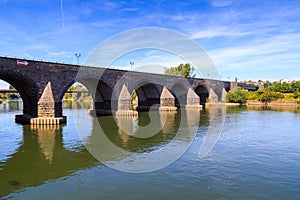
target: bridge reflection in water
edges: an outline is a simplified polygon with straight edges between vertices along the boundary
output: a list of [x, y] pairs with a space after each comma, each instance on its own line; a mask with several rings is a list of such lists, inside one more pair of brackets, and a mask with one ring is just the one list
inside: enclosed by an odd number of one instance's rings
[[15, 100], [8, 100], [4, 102], [0, 103], [0, 113], [7, 112], [19, 111], [21, 110], [23, 105], [22, 100], [17, 99]]
[[83, 149], [79, 152], [69, 151], [64, 148], [62, 138], [63, 127], [59, 126], [55, 127], [31, 127], [28, 125], [23, 125], [23, 144], [18, 148], [17, 152], [10, 156], [10, 158], [3, 162], [0, 162], [0, 178], [1, 176], [0, 185], [1, 191], [0, 196], [8, 195], [10, 193], [16, 190], [31, 186], [36, 186], [41, 185], [47, 181], [54, 180], [68, 175], [72, 172], [84, 168], [94, 166], [97, 162], [88, 152], [87, 150]]
[[[89, 153], [82, 143], [73, 149], [66, 146], [66, 141], [64, 141], [64, 135], [70, 134], [75, 127], [73, 123], [64, 126], [34, 126], [26, 125], [22, 126], [23, 130], [23, 141], [15, 153], [11, 155], [5, 160], [0, 161], [0, 197], [22, 189], [27, 187], [38, 186], [50, 181], [70, 176], [75, 172], [82, 169], [87, 169], [96, 166], [103, 165]], [[178, 129], [185, 128], [186, 134], [181, 142], [187, 142], [197, 134], [202, 137], [212, 118], [208, 110], [200, 111], [183, 109], [176, 112], [159, 112], [141, 113], [138, 118], [130, 117], [118, 117], [115, 119], [111, 116], [105, 116], [97, 118], [87, 117], [86, 123], [92, 123], [92, 127], [88, 130], [90, 134], [83, 140], [88, 145], [96, 144], [99, 148], [99, 139], [94, 125], [99, 122], [109, 140], [117, 146], [126, 151], [141, 153], [141, 154], [153, 151], [169, 143], [175, 136]], [[155, 119], [159, 130], [156, 134], [148, 138], [137, 138], [140, 130]], [[124, 158], [125, 154], [114, 154], [114, 156], [106, 157], [107, 161], [116, 162]], [[102, 146], [102, 150], [106, 151], [111, 149], [106, 149]], [[87, 110], [84, 110], [85, 115], [88, 116]], [[73, 116], [74, 118], [79, 116]]]

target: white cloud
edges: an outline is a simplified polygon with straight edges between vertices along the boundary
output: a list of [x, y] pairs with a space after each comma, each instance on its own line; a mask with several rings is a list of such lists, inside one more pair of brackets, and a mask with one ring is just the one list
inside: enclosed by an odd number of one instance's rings
[[101, 10], [103, 10], [108, 12], [113, 11], [115, 11], [119, 6], [119, 4], [115, 2], [105, 0], [100, 2], [102, 3], [97, 7]]
[[211, 0], [211, 4], [216, 7], [221, 7], [228, 6], [232, 4], [232, 1], [230, 0]]
[[250, 41], [247, 43], [236, 45], [233, 47], [229, 47], [217, 49], [208, 52], [208, 53], [218, 68], [220, 68], [224, 71], [225, 70], [242, 70], [246, 71], [255, 69], [260, 71], [263, 70], [293, 69], [297, 69], [296, 67], [297, 63], [300, 63], [300, 34], [296, 33], [295, 34], [281, 35], [277, 35], [269, 38], [265, 38], [255, 41]]
[[210, 38], [219, 37], [225, 37], [223, 36], [230, 37], [236, 37], [248, 35], [253, 34], [252, 32], [247, 30], [239, 29], [235, 27], [227, 26], [221, 26], [217, 27], [209, 27], [209, 29], [203, 30], [195, 33], [190, 36], [194, 39]]
[[46, 52], [51, 56], [57, 56], [68, 55], [72, 53], [73, 52], [66, 51], [62, 51], [52, 52], [47, 50]]

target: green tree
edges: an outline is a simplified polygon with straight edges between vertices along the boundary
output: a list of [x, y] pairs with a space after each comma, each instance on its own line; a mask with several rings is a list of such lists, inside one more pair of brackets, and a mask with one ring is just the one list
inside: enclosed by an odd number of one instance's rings
[[194, 70], [193, 66], [192, 68], [189, 63], [185, 63], [187, 64], [180, 64], [180, 65], [176, 67], [172, 67], [166, 70], [165, 69], [165, 74], [168, 75], [180, 76], [187, 77], [191, 77], [192, 74]]
[[267, 103], [273, 101], [278, 101], [276, 100], [284, 98], [284, 95], [278, 92], [266, 92], [260, 95], [262, 96], [260, 97], [261, 101]]
[[247, 99], [250, 100], [256, 100], [260, 98], [260, 94], [256, 91], [248, 91], [247, 94]]
[[284, 82], [283, 83], [279, 82], [274, 82], [270, 88], [269, 87], [270, 91], [276, 92], [287, 93], [292, 93], [293, 91], [292, 85], [290, 83]]
[[230, 91], [227, 93], [226, 97], [226, 101], [232, 103], [238, 103], [243, 104], [247, 102], [247, 92], [243, 89], [239, 87], [238, 86], [234, 92]]
[[267, 88], [271, 86], [272, 85], [270, 81], [267, 80], [264, 84], [264, 88]]
[[292, 83], [291, 82], [292, 91], [295, 92], [299, 92], [300, 90], [300, 81], [296, 81]]

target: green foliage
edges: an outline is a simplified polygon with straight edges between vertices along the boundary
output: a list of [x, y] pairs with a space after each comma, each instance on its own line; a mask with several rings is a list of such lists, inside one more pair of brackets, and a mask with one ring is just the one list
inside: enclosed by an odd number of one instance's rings
[[276, 92], [287, 93], [291, 93], [293, 92], [292, 85], [288, 83], [284, 82], [282, 83], [274, 82], [269, 88], [270, 91]]
[[278, 92], [266, 92], [262, 94], [260, 98], [260, 99], [262, 102], [266, 102], [277, 101], [279, 99], [285, 98], [284, 97], [284, 95]]
[[[256, 100], [261, 101], [267, 103], [273, 101], [282, 100], [291, 101], [295, 101], [300, 102], [300, 81], [294, 81], [293, 83], [281, 82], [274, 82], [272, 83], [268, 81], [266, 81], [264, 85], [266, 87], [257, 91], [249, 92], [247, 92], [247, 99], [250, 100]], [[227, 101], [230, 102], [235, 102], [233, 94], [229, 93], [228, 97], [226, 97]]]
[[192, 72], [193, 74], [194, 69], [195, 68], [191, 67], [189, 63], [185, 63], [187, 64], [180, 64], [180, 65], [176, 67], [172, 67], [166, 70], [165, 69], [165, 74], [168, 75], [180, 76], [187, 77], [191, 77]]
[[226, 96], [226, 98], [227, 102], [234, 103], [238, 103], [242, 104], [247, 102], [247, 92], [239, 87], [238, 86], [234, 92], [229, 91]]
[[16, 93], [8, 93], [4, 94], [0, 94], [0, 99], [7, 99], [8, 100], [13, 99], [17, 99], [21, 98], [20, 94]]
[[271, 82], [266, 82], [264, 86], [269, 91], [284, 93], [292, 93], [300, 91], [300, 81], [296, 81], [292, 83], [282, 82], [277, 82], [269, 83]]
[[299, 93], [295, 91], [293, 94], [293, 98], [296, 99], [300, 97], [300, 94]]
[[267, 80], [264, 84], [264, 88], [268, 88], [271, 84], [271, 82]]
[[295, 81], [297, 82], [293, 82], [291, 85], [292, 90], [295, 92], [299, 92], [300, 90], [300, 81]]
[[268, 91], [264, 88], [257, 90], [256, 92], [258, 96], [259, 98], [260, 96], [261, 95], [266, 92]]
[[92, 98], [91, 94], [88, 92], [87, 88], [82, 85], [83, 84], [77, 83], [78, 84], [74, 84], [67, 90], [71, 92], [75, 90], [76, 91], [84, 91], [86, 92], [76, 93], [77, 92], [69, 93], [65, 93], [64, 98], [66, 100], [77, 100], [81, 101], [86, 100], [91, 100]]
[[256, 92], [249, 91], [248, 93], [247, 91], [247, 99], [250, 100], [256, 100], [260, 98], [260, 94], [256, 91]]

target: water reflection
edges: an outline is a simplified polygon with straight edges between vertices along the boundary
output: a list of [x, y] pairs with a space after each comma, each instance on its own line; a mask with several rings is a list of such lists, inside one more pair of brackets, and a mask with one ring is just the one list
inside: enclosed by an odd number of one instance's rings
[[200, 148], [199, 152], [199, 156], [203, 158], [209, 154], [212, 150], [218, 141], [223, 129], [224, 121], [225, 123], [226, 113], [226, 107], [224, 106], [211, 106], [206, 112], [210, 113], [209, 114], [209, 123], [207, 127], [207, 130], [203, 143]]
[[84, 109], [91, 109], [92, 105], [92, 103], [88, 101], [89, 102], [81, 101], [65, 100], [63, 102], [63, 107], [67, 109], [73, 109], [77, 110]]
[[106, 137], [115, 145], [127, 151], [134, 152], [139, 152], [139, 153], [152, 151], [164, 145], [172, 140], [175, 136], [179, 128], [187, 130], [185, 137], [190, 138], [193, 133], [197, 132], [200, 119], [200, 111], [182, 109], [177, 112], [162, 112], [156, 111], [140, 113], [138, 117], [120, 116], [113, 117], [111, 116], [100, 117], [95, 119], [92, 134], [89, 143], [97, 143], [97, 135], [99, 134], [97, 128], [95, 128], [95, 124], [98, 122]]
[[[83, 145], [75, 150], [69, 149], [64, 146], [63, 135], [70, 126], [75, 126], [71, 123], [64, 127], [60, 126], [21, 126], [23, 130], [23, 140], [17, 150], [4, 161], [0, 162], [0, 189], [1, 187], [0, 196], [4, 196], [9, 194], [14, 191], [27, 187], [40, 185], [50, 180], [54, 180], [65, 176], [69, 176], [73, 172], [84, 168], [88, 168], [99, 164], [99, 162], [85, 149]], [[179, 146], [189, 145], [188, 144], [198, 131], [204, 136], [208, 126], [220, 113], [219, 109], [213, 109], [200, 111], [196, 110], [187, 110], [181, 109], [177, 113], [165, 112], [139, 113], [138, 118], [128, 117], [118, 117], [115, 119], [111, 116], [107, 116], [96, 118], [92, 118], [92, 128], [86, 131], [91, 133], [87, 134], [86, 145], [97, 145], [101, 151], [112, 151], [104, 145], [99, 147], [99, 137], [94, 125], [99, 123], [101, 127], [110, 141], [124, 151], [113, 154], [110, 153], [104, 162], [116, 162], [126, 158], [127, 155], [125, 151], [142, 154], [147, 153], [163, 148], [172, 141], [178, 132], [183, 133], [180, 138], [176, 141]], [[152, 137], [146, 138], [141, 137], [146, 129], [142, 129], [154, 122], [159, 131], [152, 133]], [[85, 107], [82, 104], [78, 109]], [[87, 124], [86, 119], [82, 123]], [[80, 111], [79, 115], [83, 118]], [[73, 106], [70, 104], [65, 106]]]
[[111, 116], [95, 118], [93, 124], [92, 133], [87, 142], [86, 146], [95, 157], [107, 165], [115, 169], [123, 171], [136, 173], [156, 170], [166, 166], [172, 163], [180, 157], [190, 146], [194, 139], [198, 129], [200, 117], [200, 111], [194, 111], [182, 109], [175, 113], [162, 112], [158, 111], [154, 111], [139, 113], [138, 118], [132, 117], [116, 117], [116, 120]]
[[[76, 110], [73, 114], [68, 110], [64, 110], [69, 120], [67, 126], [41, 127], [14, 125], [13, 120], [14, 113], [8, 113], [2, 116], [9, 129], [5, 129], [5, 125], [1, 126], [0, 134], [14, 130], [14, 132], [23, 133], [16, 151], [0, 162], [0, 197], [16, 192], [28, 187], [43, 185], [41, 190], [25, 190], [28, 196], [34, 196], [48, 198], [50, 193], [55, 193], [60, 184], [55, 183], [55, 187], [49, 182], [65, 177], [61, 184], [67, 188], [62, 195], [67, 195], [75, 178], [69, 178], [80, 169], [92, 175], [84, 177], [84, 186], [73, 190], [79, 190], [88, 198], [97, 197], [108, 191], [121, 198], [125, 191], [142, 191], [146, 188], [155, 189], [165, 196], [170, 195], [171, 199], [183, 198], [178, 191], [188, 188], [191, 192], [192, 199], [196, 199], [199, 193], [205, 199], [213, 199], [217, 194], [227, 199], [237, 199], [244, 196], [249, 198], [254, 194], [259, 194], [258, 198], [266, 194], [270, 189], [269, 184], [281, 184], [282, 188], [270, 188], [279, 193], [290, 187], [293, 194], [298, 194], [299, 176], [299, 137], [297, 125], [299, 117], [287, 114], [280, 118], [281, 113], [267, 111], [268, 115], [260, 115], [262, 112], [247, 112], [251, 108], [243, 107], [213, 107], [202, 111], [188, 110], [178, 110], [178, 113], [154, 112], [150, 114], [142, 113], [136, 118], [114, 118], [110, 116], [95, 118], [86, 117], [87, 110]], [[97, 124], [101, 125], [106, 137], [123, 151], [114, 152], [106, 157], [105, 163], [112, 163], [128, 159], [133, 161], [136, 157], [128, 157], [127, 152], [133, 152], [142, 155], [153, 152], [164, 147], [175, 140], [176, 148], [171, 150], [179, 151], [181, 147], [189, 143], [196, 133], [198, 137], [203, 137], [198, 142], [208, 140], [207, 150], [211, 148], [219, 136], [218, 131], [213, 133], [209, 130], [219, 130], [216, 124], [222, 122], [224, 113], [227, 113], [227, 132], [225, 131], [221, 147], [214, 149], [214, 156], [199, 161], [194, 154], [189, 154], [166, 169], [149, 174], [131, 175], [119, 173], [113, 170], [103, 170], [101, 176], [95, 176], [95, 171], [90, 167], [102, 165], [82, 146], [67, 145], [63, 138], [67, 136], [70, 141], [76, 137], [76, 126], [71, 119], [76, 118], [82, 122], [82, 126], [78, 125], [77, 128], [84, 130], [85, 143], [103, 152], [114, 151], [101, 142], [97, 129]], [[147, 139], [136, 136], [143, 136], [142, 129], [152, 123], [156, 124], [160, 130]], [[280, 129], [280, 120], [286, 120], [285, 135]], [[176, 132], [182, 133], [181, 138], [176, 138]], [[265, 129], [265, 134], [260, 134], [261, 128]], [[19, 198], [24, 197], [23, 193], [18, 193]], [[1, 142], [10, 143], [1, 137]], [[211, 190], [207, 189], [208, 185], [212, 185]], [[94, 187], [95, 183], [100, 183], [98, 187]], [[173, 185], [169, 188], [163, 188], [167, 185]], [[115, 191], [116, 185], [121, 189]], [[150, 195], [153, 193], [145, 193], [145, 196]], [[237, 190], [232, 192], [232, 186]], [[270, 197], [276, 198], [276, 193]], [[80, 198], [76, 194], [72, 197]], [[1, 144], [0, 149], [5, 147]], [[162, 158], [156, 161], [161, 162]], [[260, 126], [256, 125], [261, 122]]]
[[270, 111], [287, 112], [300, 113], [300, 107], [298, 106], [299, 107], [293, 106], [258, 106], [252, 105], [254, 106], [247, 106], [247, 110], [264, 111], [270, 110]]
[[61, 134], [61, 127], [56, 125], [49, 125], [47, 126], [40, 127], [38, 126], [31, 126], [31, 132], [38, 135], [38, 142], [40, 149], [40, 150], [44, 155], [46, 160], [51, 164], [53, 160], [55, 143], [55, 139], [57, 135]]
[[19, 190], [25, 187], [40, 185], [50, 180], [54, 180], [68, 175], [72, 172], [84, 168], [90, 167], [96, 165], [97, 161], [84, 148], [79, 152], [75, 152], [64, 149], [62, 137], [63, 127], [59, 126], [55, 127], [34, 127], [27, 125], [23, 125], [23, 143], [11, 157], [4, 162], [0, 162], [0, 178], [1, 176], [0, 185], [0, 197], [7, 195], [15, 190]]
[[11, 112], [18, 111], [22, 109], [22, 100], [9, 100], [0, 104], [0, 113]]

